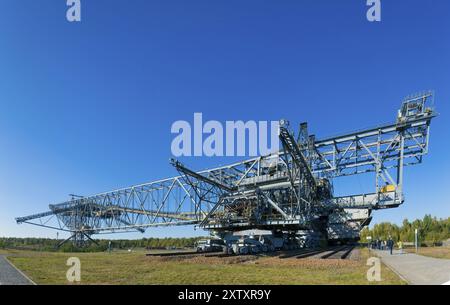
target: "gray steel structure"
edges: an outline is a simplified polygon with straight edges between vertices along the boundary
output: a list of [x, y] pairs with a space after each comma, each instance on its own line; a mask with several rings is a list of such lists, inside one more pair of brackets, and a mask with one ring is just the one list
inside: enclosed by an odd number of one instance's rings
[[[294, 233], [300, 230], [318, 231], [329, 239], [357, 239], [361, 228], [370, 222], [372, 210], [397, 207], [404, 202], [403, 187], [403, 171], [405, 166], [421, 163], [423, 156], [427, 154], [431, 121], [436, 115], [433, 106], [433, 93], [426, 92], [405, 99], [394, 123], [333, 137], [318, 140], [308, 134], [307, 123], [301, 123], [298, 137], [294, 138], [287, 121], [281, 121], [279, 135], [283, 147], [282, 151], [266, 156], [261, 156], [225, 166], [196, 172], [189, 169], [174, 159], [171, 164], [180, 172], [178, 176], [86, 197], [73, 198], [67, 202], [49, 205], [49, 211], [24, 217], [16, 218], [17, 224], [26, 223], [70, 232], [74, 243], [81, 246], [95, 234], [135, 231], [144, 232], [148, 227], [165, 226], [195, 225], [223, 236], [230, 232], [251, 229], [261, 229]], [[334, 197], [332, 183], [334, 178], [372, 172], [375, 177], [373, 193]]]

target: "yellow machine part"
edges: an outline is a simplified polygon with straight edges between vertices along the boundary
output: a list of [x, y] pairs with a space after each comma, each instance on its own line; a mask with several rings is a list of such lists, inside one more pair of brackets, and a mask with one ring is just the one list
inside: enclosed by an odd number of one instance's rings
[[395, 190], [395, 185], [387, 185], [383, 187], [382, 186], [381, 191], [383, 193], [394, 192]]

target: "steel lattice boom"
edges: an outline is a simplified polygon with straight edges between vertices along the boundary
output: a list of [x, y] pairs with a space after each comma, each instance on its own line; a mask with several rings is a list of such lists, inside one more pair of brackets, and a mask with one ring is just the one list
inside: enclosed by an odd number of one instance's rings
[[[26, 223], [71, 232], [72, 238], [77, 244], [81, 244], [95, 234], [134, 231], [144, 232], [149, 227], [161, 226], [196, 225], [212, 231], [219, 236], [235, 231], [254, 228], [275, 231], [319, 230], [326, 233], [329, 239], [353, 235], [370, 222], [372, 210], [396, 207], [404, 202], [403, 189], [403, 171], [405, 166], [421, 163], [423, 157], [428, 151], [430, 124], [436, 114], [431, 106], [433, 95], [427, 92], [405, 99], [394, 123], [333, 137], [317, 140], [308, 132], [306, 123], [301, 124], [299, 136], [296, 140], [286, 121], [281, 123], [279, 134], [283, 149], [270, 155], [258, 157], [221, 167], [200, 171], [192, 171], [176, 160], [171, 161], [179, 176], [86, 197], [75, 198], [63, 203], [50, 205], [47, 212], [16, 218], [17, 223]], [[373, 172], [375, 177], [374, 192], [367, 194], [353, 194], [341, 197], [334, 197], [332, 184], [333, 178]]]

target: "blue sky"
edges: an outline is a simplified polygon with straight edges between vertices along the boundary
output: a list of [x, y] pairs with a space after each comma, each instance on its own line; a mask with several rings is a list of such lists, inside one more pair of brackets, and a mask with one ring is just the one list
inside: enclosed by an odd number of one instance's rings
[[[371, 23], [366, 20], [365, 0], [335, 1], [186, 0], [182, 1], [166, 0], [82, 0], [82, 23], [70, 23], [65, 20], [66, 0], [1, 0], [0, 5], [0, 236], [56, 236], [54, 231], [15, 224], [14, 217], [45, 211], [48, 205], [66, 200], [69, 193], [87, 195], [176, 175], [170, 164], [171, 123], [177, 120], [193, 120], [193, 112], [203, 112], [204, 120], [277, 120], [285, 117], [295, 125], [308, 120], [310, 131], [320, 137], [393, 121], [402, 99], [409, 94], [428, 89], [436, 90], [436, 106], [440, 116], [432, 124], [430, 154], [422, 165], [406, 168], [405, 185], [406, 203], [398, 209], [376, 212], [374, 222], [387, 221], [401, 222], [403, 218], [422, 217], [426, 212], [442, 218], [450, 216], [448, 193], [450, 181], [448, 122], [450, 95], [450, 2], [446, 0], [424, 1], [402, 0], [382, 1], [382, 23]], [[184, 158], [184, 162], [197, 169], [233, 162], [233, 158]], [[149, 229], [144, 236], [182, 236], [198, 234], [189, 228]], [[359, 189], [356, 182], [346, 188]]]

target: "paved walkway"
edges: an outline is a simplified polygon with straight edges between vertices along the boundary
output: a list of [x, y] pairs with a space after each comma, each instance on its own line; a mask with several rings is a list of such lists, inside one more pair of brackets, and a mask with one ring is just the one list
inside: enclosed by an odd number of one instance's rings
[[445, 283], [450, 281], [450, 259], [441, 259], [423, 256], [410, 253], [404, 253], [402, 254], [398, 251], [394, 251], [393, 255], [389, 255], [389, 251], [370, 250], [375, 253], [380, 257], [383, 262], [411, 284], [416, 285], [436, 285]]
[[0, 285], [29, 285], [34, 284], [20, 272], [12, 265], [7, 261], [4, 255], [0, 255]]

